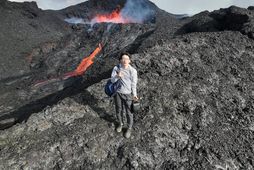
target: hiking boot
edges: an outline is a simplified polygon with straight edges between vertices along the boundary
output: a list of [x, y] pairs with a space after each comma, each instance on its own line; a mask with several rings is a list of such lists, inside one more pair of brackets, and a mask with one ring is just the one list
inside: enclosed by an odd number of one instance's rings
[[124, 135], [126, 139], [127, 138], [130, 138], [131, 134], [131, 129], [127, 129], [127, 130]]
[[116, 130], [119, 134], [122, 130], [122, 126], [124, 125], [120, 124], [117, 128]]

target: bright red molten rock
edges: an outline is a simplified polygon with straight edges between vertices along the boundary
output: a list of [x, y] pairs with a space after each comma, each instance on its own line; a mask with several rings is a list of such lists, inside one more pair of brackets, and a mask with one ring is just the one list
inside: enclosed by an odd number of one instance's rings
[[93, 53], [83, 59], [75, 70], [71, 72], [66, 73], [63, 75], [58, 77], [52, 78], [51, 78], [48, 80], [42, 80], [35, 82], [34, 87], [38, 87], [41, 86], [58, 81], [66, 80], [67, 79], [71, 77], [78, 76], [79, 76], [83, 75], [90, 66], [94, 63], [93, 61], [95, 57], [96, 57], [98, 53], [100, 53], [102, 49], [102, 45], [100, 43], [97, 48], [93, 51]]
[[79, 65], [76, 69], [75, 71], [65, 74], [64, 79], [68, 78], [69, 77], [75, 76], [79, 76], [83, 74], [84, 74], [84, 73], [88, 68], [89, 67], [93, 64], [93, 61], [96, 56], [102, 49], [102, 47], [100, 43], [99, 46], [95, 49], [91, 55], [83, 59]]
[[120, 7], [118, 8], [112, 12], [108, 14], [97, 14], [91, 21], [91, 23], [104, 23], [102, 22], [109, 23], [138, 23], [137, 21], [129, 17], [124, 16], [121, 11]]

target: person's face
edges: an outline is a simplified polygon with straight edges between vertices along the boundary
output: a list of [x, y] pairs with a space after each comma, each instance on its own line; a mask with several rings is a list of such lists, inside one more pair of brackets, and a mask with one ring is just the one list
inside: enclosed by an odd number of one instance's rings
[[130, 59], [128, 55], [123, 55], [121, 61], [120, 59], [121, 64], [126, 66], [127, 65], [130, 63]]

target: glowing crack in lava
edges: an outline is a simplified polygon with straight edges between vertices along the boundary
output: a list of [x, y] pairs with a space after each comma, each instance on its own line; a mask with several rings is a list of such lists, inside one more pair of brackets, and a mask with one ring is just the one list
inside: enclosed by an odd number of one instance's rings
[[102, 22], [109, 23], [138, 23], [138, 22], [131, 18], [123, 15], [121, 11], [120, 7], [119, 7], [112, 12], [108, 14], [97, 14], [91, 21], [92, 24], [97, 23], [104, 23]]
[[98, 53], [100, 53], [102, 49], [102, 45], [100, 43], [97, 48], [93, 51], [93, 53], [83, 59], [75, 70], [71, 72], [66, 73], [62, 76], [55, 78], [53, 78], [46, 80], [37, 81], [34, 85], [34, 87], [42, 86], [44, 85], [58, 81], [65, 80], [71, 77], [78, 76], [79, 76], [83, 75], [90, 66], [94, 63], [93, 61], [95, 57], [96, 57]]

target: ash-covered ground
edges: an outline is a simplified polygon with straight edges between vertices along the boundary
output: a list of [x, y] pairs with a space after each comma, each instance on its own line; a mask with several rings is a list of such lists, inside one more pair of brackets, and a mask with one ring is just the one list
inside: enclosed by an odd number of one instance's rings
[[[254, 41], [254, 6], [246, 9], [233, 6], [211, 12], [205, 11], [191, 17], [179, 17], [161, 10], [149, 1], [142, 0], [146, 8], [152, 11], [142, 23], [89, 23], [97, 12], [106, 13], [119, 7], [124, 8], [126, 1], [108, 0], [103, 1], [92, 0], [57, 11], [39, 9], [35, 3], [15, 3], [4, 0], [0, 2], [0, 99], [0, 163], [0, 169], [177, 169], [219, 169], [254, 169]], [[113, 100], [106, 97], [104, 86], [114, 66], [118, 61], [117, 56], [122, 50], [132, 53], [132, 65], [138, 70], [138, 94], [141, 98], [142, 109], [134, 115], [134, 130], [130, 139], [126, 139], [115, 131], [115, 113]], [[89, 56], [100, 42], [104, 48], [96, 57], [93, 64], [87, 69], [83, 75], [63, 78], [64, 74], [75, 70], [85, 56]], [[72, 18], [82, 19], [81, 24], [72, 24], [65, 21]]]

